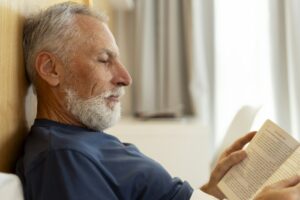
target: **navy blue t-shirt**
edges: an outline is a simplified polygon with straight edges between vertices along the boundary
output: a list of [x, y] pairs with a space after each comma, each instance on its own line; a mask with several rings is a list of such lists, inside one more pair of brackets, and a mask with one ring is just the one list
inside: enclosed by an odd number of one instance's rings
[[193, 190], [187, 182], [183, 182], [177, 178], [172, 178], [163, 167], [156, 162], [142, 154], [134, 145], [122, 143], [115, 137], [102, 132], [80, 127], [63, 124], [54, 121], [37, 119], [32, 127], [25, 144], [24, 155], [18, 162], [17, 173], [20, 177], [22, 181], [26, 200], [187, 200], [191, 197]]

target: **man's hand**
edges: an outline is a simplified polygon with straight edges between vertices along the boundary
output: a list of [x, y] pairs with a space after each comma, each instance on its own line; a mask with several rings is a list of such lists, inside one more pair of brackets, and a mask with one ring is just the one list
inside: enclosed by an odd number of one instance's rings
[[254, 200], [299, 200], [300, 198], [300, 177], [298, 176], [291, 178], [266, 187], [256, 196]]
[[254, 136], [256, 132], [251, 132], [239, 139], [231, 145], [228, 149], [224, 151], [218, 160], [216, 167], [214, 169], [211, 174], [209, 182], [203, 186], [201, 188], [202, 191], [216, 197], [216, 198], [220, 199], [224, 199], [225, 197], [223, 193], [218, 189], [217, 185], [218, 183], [223, 177], [230, 168], [235, 165], [242, 161], [242, 160], [246, 158], [246, 151], [242, 150], [245, 145], [251, 141], [251, 140]]

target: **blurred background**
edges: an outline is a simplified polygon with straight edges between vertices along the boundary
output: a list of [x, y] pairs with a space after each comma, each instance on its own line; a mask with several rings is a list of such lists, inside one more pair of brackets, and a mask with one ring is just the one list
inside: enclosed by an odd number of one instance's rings
[[[300, 1], [296, 0], [108, 0], [93, 0], [91, 4], [96, 9], [104, 11], [110, 18], [109, 25], [118, 43], [123, 61], [133, 78], [133, 85], [128, 89], [123, 101], [123, 117], [121, 122], [107, 131], [119, 137], [122, 141], [134, 143], [146, 154], [157, 160], [169, 170], [171, 174], [190, 181], [193, 186], [197, 187], [206, 181], [217, 156], [233, 140], [251, 130], [257, 130], [266, 119], [271, 119], [299, 139], [300, 113], [300, 46]], [[28, 107], [27, 119], [35, 118], [32, 107]], [[34, 97], [28, 95], [27, 101], [32, 103]]]

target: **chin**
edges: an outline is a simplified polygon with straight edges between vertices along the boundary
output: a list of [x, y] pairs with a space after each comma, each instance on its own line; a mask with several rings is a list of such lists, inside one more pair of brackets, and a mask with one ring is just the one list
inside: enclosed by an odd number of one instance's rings
[[118, 107], [119, 107], [121, 103], [119, 101], [115, 102], [117, 101], [110, 101], [108, 102], [107, 103], [107, 107], [112, 110], [114, 110]]
[[106, 101], [104, 97], [100, 96], [85, 100], [78, 97], [72, 90], [68, 90], [66, 98], [67, 100], [67, 108], [69, 112], [73, 115], [83, 124], [90, 129], [102, 131], [112, 126], [117, 123], [120, 118], [121, 114], [121, 105], [119, 101]]
[[116, 104], [111, 107], [109, 106], [108, 105], [106, 110], [98, 110], [93, 114], [92, 115], [89, 121], [87, 127], [101, 131], [102, 131], [113, 126], [120, 120], [121, 116], [121, 104], [119, 103]]

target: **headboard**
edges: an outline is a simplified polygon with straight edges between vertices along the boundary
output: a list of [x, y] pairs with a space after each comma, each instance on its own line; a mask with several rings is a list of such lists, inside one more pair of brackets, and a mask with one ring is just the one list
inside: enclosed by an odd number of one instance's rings
[[[13, 172], [17, 156], [21, 150], [21, 146], [27, 132], [26, 127], [24, 102], [28, 87], [28, 83], [26, 81], [23, 63], [23, 57], [21, 44], [22, 36], [22, 25], [25, 15], [32, 12], [63, 1], [64, 0], [45, 0], [41, 1], [33, 0], [0, 0], [0, 66], [1, 71], [0, 76], [0, 147], [0, 171], [5, 172]], [[74, 2], [84, 3], [91, 6], [93, 0], [74, 0]], [[26, 109], [30, 111], [31, 107]]]

